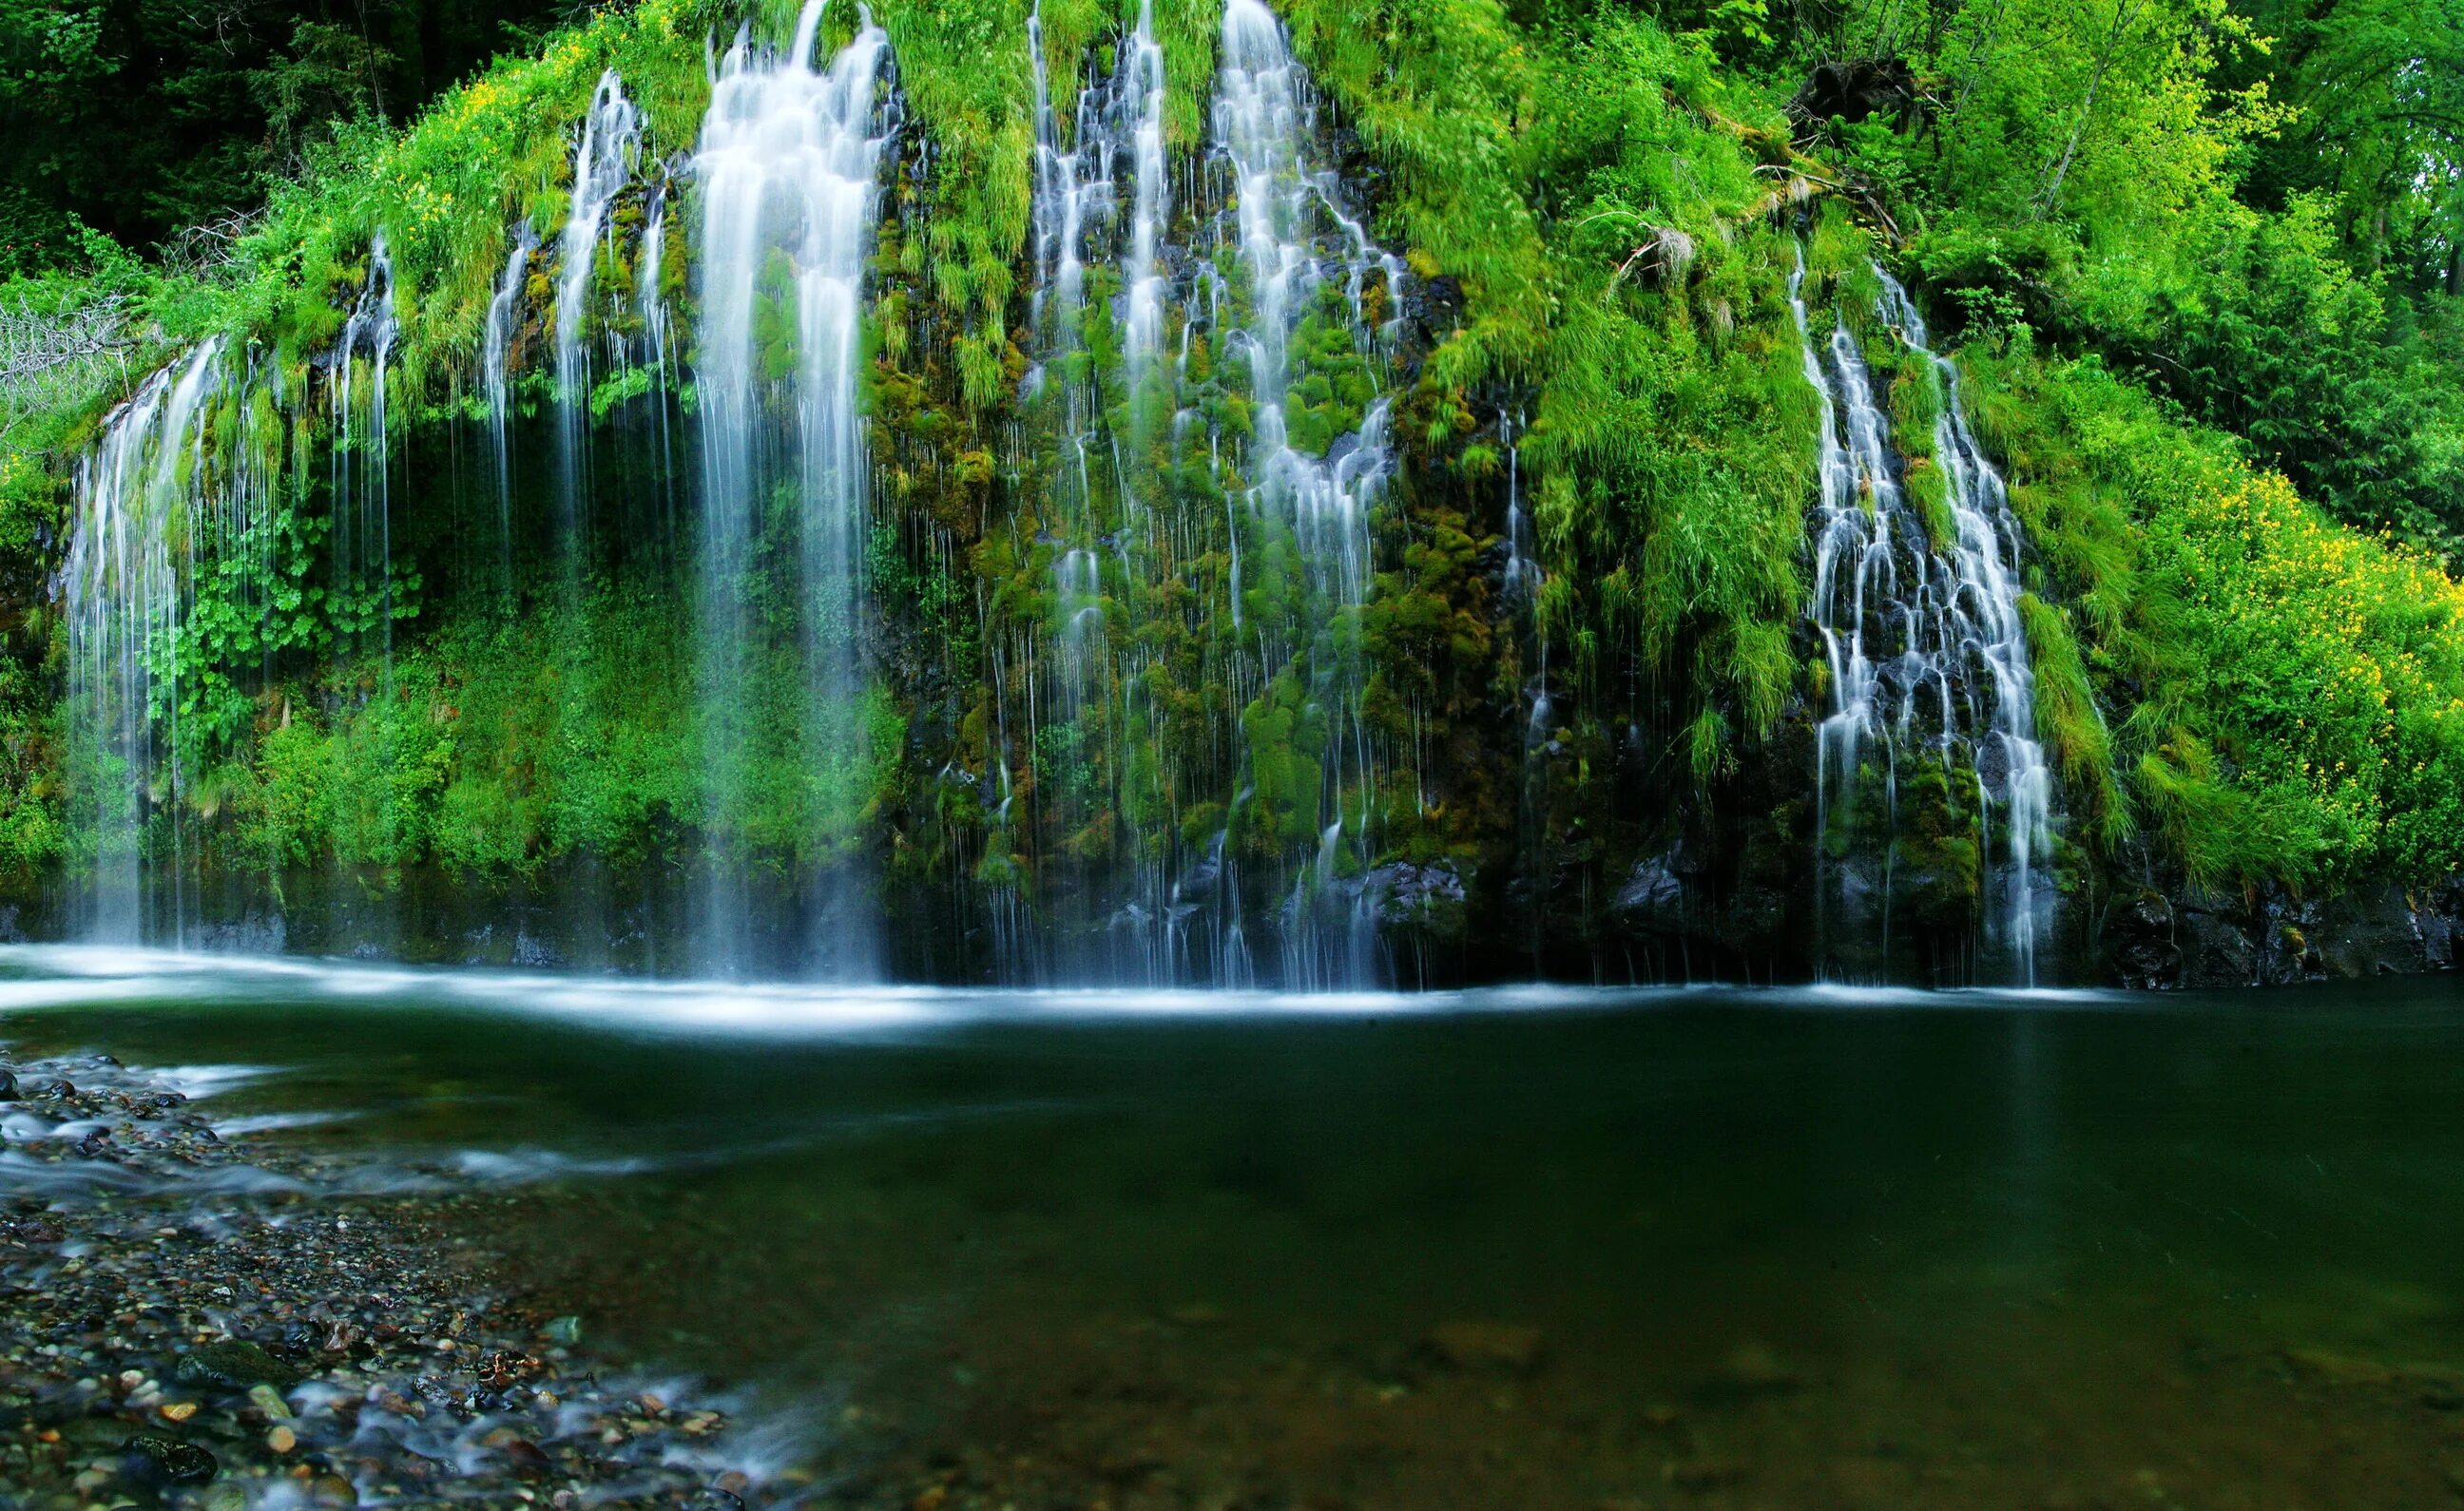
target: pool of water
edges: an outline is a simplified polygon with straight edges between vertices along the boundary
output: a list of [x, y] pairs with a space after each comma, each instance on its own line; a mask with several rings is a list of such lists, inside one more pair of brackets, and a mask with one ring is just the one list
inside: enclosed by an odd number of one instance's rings
[[860, 1505], [1150, 1507], [2421, 1507], [2464, 1503], [2464, 996], [2452, 977], [2206, 996], [1527, 989], [1419, 997], [818, 991], [15, 948], [0, 951], [0, 1039], [30, 1054], [95, 1049], [199, 1077], [252, 1138], [321, 1140], [397, 1170], [504, 1189], [466, 1219], [531, 1291], [624, 1354], [757, 1392], [834, 1500]]

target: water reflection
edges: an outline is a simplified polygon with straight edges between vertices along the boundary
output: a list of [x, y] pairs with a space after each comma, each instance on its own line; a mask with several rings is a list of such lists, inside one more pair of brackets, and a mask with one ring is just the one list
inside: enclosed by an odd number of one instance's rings
[[[13, 950], [0, 953], [0, 1036], [47, 1052], [106, 1049], [137, 1064], [253, 1067], [218, 1092], [217, 1116], [478, 1184], [519, 1177], [471, 1236], [506, 1253], [523, 1282], [653, 1364], [755, 1385], [809, 1420], [816, 1470], [847, 1504], [941, 1504], [1631, 1506], [2444, 1504], [2464, 1396], [2464, 1016], [2445, 980], [2204, 997], [1840, 992], [1512, 992], [1427, 997], [805, 991]], [[349, 1118], [292, 1128], [269, 1119], [339, 1110]]]

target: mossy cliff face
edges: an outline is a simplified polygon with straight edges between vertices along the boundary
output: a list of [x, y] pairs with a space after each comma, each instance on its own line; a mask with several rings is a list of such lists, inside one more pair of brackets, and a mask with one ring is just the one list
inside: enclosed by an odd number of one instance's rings
[[[1199, 0], [1045, 6], [1039, 62], [1013, 0], [877, 6], [894, 58], [876, 103], [894, 119], [863, 296], [861, 614], [832, 618], [797, 589], [790, 533], [753, 540], [745, 654], [709, 686], [693, 150], [716, 8], [647, 0], [496, 69], [346, 168], [289, 193], [221, 281], [164, 305], [163, 361], [216, 340], [199, 409], [131, 491], [171, 583], [128, 650], [143, 714], [108, 738], [77, 738], [73, 613], [25, 614], [0, 784], [11, 889], [65, 929], [108, 865], [134, 865], [149, 936], [682, 970], [717, 772], [756, 880], [744, 970], [802, 969], [823, 894], [851, 881], [884, 921], [882, 967], [919, 978], [1329, 981], [1560, 975], [1976, 975], [1995, 854], [1972, 760], [1917, 757], [1820, 816], [1814, 778], [1829, 675], [1808, 612], [1820, 418], [1788, 296], [1800, 241], [1815, 319], [1845, 324], [1874, 375], [1896, 476], [1928, 537], [1955, 534], [1935, 435], [1944, 380], [1878, 318], [1879, 223], [1826, 195], [1771, 96], [1729, 76], [1705, 40], [1606, 15], [1526, 28], [1492, 5], [1295, 0], [1282, 11], [1313, 109], [1271, 187], [1296, 204], [1275, 230], [1318, 274], [1270, 291], [1243, 239], [1240, 165], [1215, 112], [1223, 12]], [[2432, 918], [2464, 845], [2464, 603], [2437, 567], [2337, 526], [2102, 370], [1945, 311], [1972, 417], [2027, 529], [2020, 612], [2059, 814], [2045, 868], [2063, 899], [2040, 975], [2179, 980], [2333, 968], [2326, 953], [2219, 944], [2397, 884]], [[608, 68], [642, 111], [643, 142], [562, 334], [553, 252], [572, 197], [572, 129]], [[783, 251], [758, 282], [751, 330], [768, 444], [793, 444], [800, 270]], [[109, 446], [99, 400], [6, 475], [28, 507], [68, 512], [70, 458]], [[812, 738], [810, 646], [826, 633], [859, 638], [825, 741]], [[1072, 300], [1043, 210], [1065, 156], [1101, 207], [1068, 232]], [[372, 337], [339, 361], [349, 318], [382, 283], [392, 300], [381, 442]], [[1164, 173], [1140, 265], [1136, 125], [1150, 114]], [[1855, 938], [1824, 940], [1822, 876], [1876, 903]], [[589, 352], [587, 392], [560, 389], [554, 349], [575, 333]], [[854, 23], [825, 14], [825, 55]]]

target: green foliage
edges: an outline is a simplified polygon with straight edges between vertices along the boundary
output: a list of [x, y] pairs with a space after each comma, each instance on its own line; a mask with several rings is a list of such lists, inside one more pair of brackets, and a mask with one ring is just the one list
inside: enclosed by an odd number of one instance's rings
[[[2170, 856], [2199, 884], [2255, 887], [2276, 880], [2312, 890], [2375, 873], [2428, 880], [2464, 865], [2464, 589], [2419, 553], [2335, 523], [2300, 500], [2283, 477], [2253, 470], [2223, 438], [2171, 424], [2145, 395], [2094, 362], [2049, 362], [2020, 350], [1979, 366], [1980, 386], [1999, 397], [1979, 417], [2008, 449], [2017, 505], [2044, 553], [2050, 585], [2080, 607], [2079, 658], [2101, 706], [2125, 712], [2109, 736], [2122, 789], [2153, 817]], [[2062, 760], [2067, 791], [2085, 796], [2105, 824], [2124, 811], [2075, 761], [2097, 747], [2049, 604], [2027, 610], [2045, 732]]]
[[[1877, 329], [1875, 252], [1913, 274], [2029, 533], [2022, 614], [2071, 833], [2117, 866], [2149, 857], [2204, 886], [2322, 887], [2376, 872], [2429, 879], [2464, 865], [2464, 637], [2453, 581], [2430, 556], [2464, 532], [2464, 285], [2447, 75], [2360, 91], [2384, 43], [2450, 57], [2453, 5], [2228, 9], [2218, 0], [2027, 0], [1957, 8], [1291, 0], [1280, 7], [1338, 125], [1375, 166], [1357, 186], [1411, 277], [1363, 289], [1373, 326], [1401, 314], [1408, 368], [1359, 339], [1342, 289], [1324, 288], [1292, 338], [1291, 444], [1324, 457], [1385, 397], [1404, 456], [1375, 520], [1375, 591], [1357, 614], [1331, 601], [1286, 523], [1239, 507], [1262, 402], [1221, 328], [1193, 330], [1185, 362], [1133, 388], [1111, 318], [1118, 270], [1089, 269], [1087, 318], [1056, 352], [1026, 326], [1032, 122], [1024, 0], [880, 0], [907, 115], [873, 272], [864, 394], [879, 483], [865, 554], [880, 680], [818, 716], [784, 579], [747, 584], [762, 621], [724, 731], [703, 726], [679, 578], [576, 570], [554, 602], [503, 599], [448, 556], [441, 502], [403, 493], [396, 514], [430, 532], [387, 585], [334, 572], [321, 413], [217, 416], [216, 447], [284, 479], [237, 537], [208, 553], [167, 668], [189, 819], [257, 870], [325, 862], [506, 876], [582, 853], [634, 866], [704, 820], [781, 865], [831, 864], [890, 835], [892, 874], [1032, 891], [1041, 866], [1201, 854], [1222, 834], [1240, 859], [1286, 863], [1374, 807], [1378, 858], [1502, 866], [1512, 836], [1607, 876], [1664, 816], [1729, 803], [1809, 705], [1803, 545], [1816, 424], [1784, 287], [1799, 237], [1821, 305], [1877, 355], [1910, 493], [1938, 539], [1954, 535], [1936, 449], [1942, 378]], [[262, 57], [211, 65], [248, 151], [220, 137], [175, 162], [149, 132], [124, 192], [0, 174], [0, 239], [39, 274], [0, 289], [8, 309], [101, 333], [0, 397], [0, 890], [60, 856], [56, 637], [39, 602], [68, 471], [109, 401], [184, 344], [222, 332], [306, 394], [382, 231], [393, 250], [403, 322], [395, 402], [421, 446], [473, 413], [466, 383], [513, 227], [552, 238], [567, 210], [571, 124], [609, 66], [648, 113], [652, 162], [690, 144], [706, 103], [707, 0], [647, 0], [591, 12], [447, 93], [406, 129], [381, 118], [437, 81], [400, 31], [283, 10]], [[120, 0], [64, 9], [0, 5], [0, 114], [121, 88]], [[1919, 762], [1890, 859], [1910, 909], [1955, 926], [1982, 887], [1972, 773]], [[1929, 104], [1901, 118], [1792, 123], [1779, 107], [1813, 53], [1906, 55]], [[1185, 168], [1203, 144], [1219, 6], [1159, 0], [1171, 142]], [[1051, 0], [1043, 43], [1060, 110], [1102, 71], [1130, 0]], [[299, 159], [245, 234], [168, 264], [109, 238], [251, 199], [269, 154]], [[1543, 586], [1526, 602], [1497, 592], [1507, 478], [1533, 523]], [[669, 399], [660, 374], [599, 372], [588, 412], [607, 431]], [[769, 377], [792, 366], [792, 267], [778, 260], [756, 335]], [[1103, 433], [1108, 464], [1074, 472], [1060, 437], [1065, 387]], [[1055, 670], [1064, 610], [1081, 611], [1101, 672]], [[1237, 254], [1221, 257], [1223, 323], [1237, 327], [1253, 294]], [[670, 291], [689, 312], [689, 216], [675, 216]], [[1056, 561], [1102, 543], [1094, 585], [1056, 587]], [[1338, 768], [1355, 734], [1385, 762], [1381, 788]], [[755, 33], [784, 36], [793, 6], [765, 0]], [[517, 377], [517, 407], [549, 398], [537, 371]], [[1180, 412], [1221, 455], [1174, 439]], [[1121, 540], [1155, 569], [1112, 566]]]
[[269, 179], [292, 171], [322, 143], [336, 121], [404, 120], [506, 43], [555, 18], [560, 8], [543, 0], [382, 0], [344, 9], [318, 0], [227, 0], [210, 8], [164, 5], [143, 0], [9, 0], [0, 6], [0, 138], [11, 145], [0, 171], [0, 276], [80, 263], [78, 227], [93, 227], [129, 246], [144, 246], [261, 202]]

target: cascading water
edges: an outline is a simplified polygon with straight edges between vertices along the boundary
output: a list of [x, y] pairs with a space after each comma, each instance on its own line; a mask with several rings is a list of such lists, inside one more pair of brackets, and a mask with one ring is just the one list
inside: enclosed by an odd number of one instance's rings
[[642, 118], [624, 91], [619, 76], [610, 68], [599, 79], [575, 152], [570, 210], [561, 238], [554, 320], [554, 358], [559, 405], [559, 451], [567, 534], [584, 528], [583, 502], [588, 493], [585, 464], [593, 376], [585, 344], [595, 270], [601, 244], [610, 230], [609, 209], [631, 180], [641, 144]]
[[[1227, 238], [1241, 264], [1249, 314], [1243, 330], [1251, 420], [1233, 493], [1235, 559], [1251, 563], [1250, 582], [1233, 589], [1255, 672], [1243, 730], [1252, 788], [1289, 881], [1280, 927], [1287, 985], [1342, 985], [1366, 978], [1373, 929], [1365, 887], [1346, 906], [1339, 882], [1354, 882], [1366, 872], [1378, 772], [1361, 713], [1360, 615], [1371, 586], [1371, 514], [1393, 470], [1385, 400], [1375, 392], [1376, 326], [1398, 320], [1404, 269], [1341, 209], [1334, 175], [1316, 164], [1314, 101], [1273, 12], [1260, 0], [1228, 0], [1223, 15], [1213, 147], [1228, 182]], [[1289, 777], [1294, 760], [1315, 763], [1314, 799], [1306, 799]], [[1317, 843], [1293, 864], [1303, 824]], [[1375, 296], [1395, 313], [1375, 322], [1368, 306]], [[1262, 613], [1241, 600], [1253, 591]], [[1315, 815], [1292, 812], [1305, 799]]]
[[[107, 420], [102, 439], [77, 470], [75, 535], [61, 587], [70, 634], [69, 706], [77, 821], [91, 834], [95, 869], [71, 902], [74, 929], [81, 937], [119, 944], [182, 937], [176, 806], [183, 796], [177, 697], [172, 673], [187, 608], [194, 545], [209, 473], [206, 415], [222, 380], [220, 340], [200, 345], [185, 361], [158, 370]], [[155, 865], [154, 820], [166, 815], [172, 856], [167, 889], [148, 887]]]
[[1114, 203], [1111, 170], [1116, 150], [1103, 91], [1081, 91], [1073, 146], [1066, 151], [1047, 77], [1039, 3], [1027, 23], [1036, 113], [1034, 234], [1038, 279], [1033, 297], [1032, 321], [1043, 356], [1037, 383], [1056, 384], [1060, 395], [1063, 485], [1046, 512], [1046, 529], [1056, 536], [1050, 581], [1064, 712], [1073, 715], [1092, 688], [1094, 652], [1103, 633], [1103, 562], [1093, 543], [1091, 452], [1101, 397], [1085, 358], [1081, 323], [1086, 312], [1086, 239], [1090, 222], [1110, 219]]
[[652, 187], [648, 204], [637, 269], [636, 311], [642, 334], [642, 348], [637, 361], [651, 370], [654, 385], [664, 390], [674, 374], [671, 371], [672, 344], [670, 313], [664, 290], [666, 224], [669, 196], [669, 186], [664, 180]]
[[1950, 586], [1946, 596], [1945, 654], [1967, 662], [1963, 705], [1947, 720], [1964, 734], [1989, 806], [1979, 819], [1991, 840], [1993, 806], [2002, 814], [2002, 933], [2021, 982], [2034, 984], [2038, 935], [2051, 900], [2036, 866], [2052, 846], [2053, 777], [2036, 731], [2033, 667], [2019, 606], [2024, 530], [2011, 507], [2006, 483], [1985, 456], [1966, 419], [1956, 365], [1929, 349], [1927, 329], [1904, 287], [1877, 268], [1883, 289], [1882, 315], [1907, 348], [1930, 365], [1941, 398], [1933, 430], [1935, 464], [1942, 470], [1956, 540], [1934, 542]]
[[372, 237], [365, 283], [327, 361], [333, 427], [332, 500], [334, 557], [338, 578], [334, 599], [338, 627], [364, 646], [367, 631], [377, 630], [379, 649], [389, 668], [396, 598], [391, 567], [389, 489], [391, 463], [388, 395], [393, 348], [398, 338], [394, 273], [385, 234]]
[[499, 515], [500, 537], [510, 555], [511, 522], [511, 465], [508, 427], [510, 409], [510, 369], [513, 342], [519, 326], [518, 303], [536, 241], [526, 221], [513, 235], [505, 264], [491, 301], [483, 334], [482, 379], [488, 405]]
[[[1817, 725], [1817, 894], [1826, 936], [1837, 911], [1876, 917], [1887, 953], [1905, 770], [1922, 759], [1974, 778], [1984, 886], [2000, 896], [1983, 921], [1988, 938], [2003, 947], [2016, 979], [2033, 982], [2037, 937], [2051, 901], [2036, 866], [2051, 840], [2052, 775], [2035, 733], [2033, 676], [2018, 603], [2021, 530], [2000, 477], [1984, 458], [1960, 407], [1955, 366], [1928, 349], [1926, 330], [1904, 289], [1879, 269], [1878, 315], [1938, 386], [1939, 407], [1925, 466], [1939, 468], [1941, 505], [1933, 521], [1908, 489], [1913, 467], [1892, 449], [1890, 422], [1855, 335], [1839, 321], [1825, 344], [1815, 341], [1803, 290], [1808, 271], [1800, 248], [1788, 291], [1803, 340], [1802, 367], [1820, 398], [1819, 501], [1815, 525], [1813, 618], [1824, 648], [1832, 710]], [[1868, 751], [1881, 757], [1883, 863], [1877, 899], [1843, 861], [1858, 826]], [[1837, 953], [1827, 936], [1818, 946], [1827, 962]]]
[[889, 66], [888, 37], [868, 15], [825, 72], [812, 66], [824, 0], [807, 0], [787, 51], [760, 56], [741, 33], [719, 65], [694, 166], [700, 195], [701, 318], [697, 369], [703, 479], [699, 622], [703, 761], [710, 797], [694, 928], [703, 968], [740, 971], [754, 958], [753, 881], [765, 857], [792, 856], [811, 932], [786, 952], [843, 977], [869, 972], [877, 928], [858, 854], [870, 778], [862, 570], [868, 477], [857, 398], [865, 269], [872, 245], [881, 165], [896, 119], [882, 98]]
[[1123, 344], [1129, 388], [1134, 397], [1162, 348], [1166, 280], [1159, 262], [1160, 240], [1170, 210], [1170, 186], [1165, 146], [1166, 73], [1163, 54], [1153, 33], [1153, 0], [1141, 0], [1137, 24], [1122, 50], [1120, 76], [1114, 84], [1128, 136], [1131, 179], [1130, 230], [1122, 253], [1122, 278], [1127, 299]]

